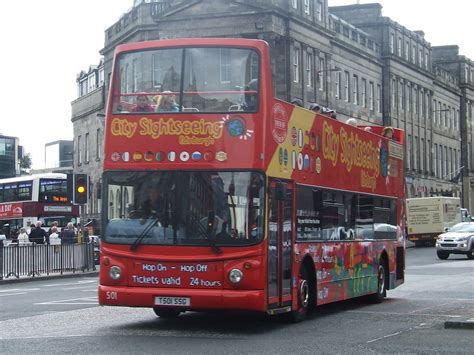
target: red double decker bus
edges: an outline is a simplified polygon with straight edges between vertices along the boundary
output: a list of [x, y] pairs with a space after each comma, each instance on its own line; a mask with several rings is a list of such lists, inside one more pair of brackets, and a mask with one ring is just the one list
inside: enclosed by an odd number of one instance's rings
[[382, 127], [373, 126], [370, 132], [274, 98], [268, 44], [262, 40], [215, 39], [166, 40], [125, 44], [117, 46], [108, 100], [103, 185], [102, 257], [100, 271], [99, 299], [100, 305], [150, 307], [161, 317], [172, 317], [186, 311], [215, 310], [244, 310], [286, 315], [293, 320], [299, 320], [318, 305], [366, 295], [379, 303], [386, 295], [386, 291], [403, 284], [405, 247], [403, 234], [404, 196], [403, 132], [396, 129], [394, 139], [383, 138]]

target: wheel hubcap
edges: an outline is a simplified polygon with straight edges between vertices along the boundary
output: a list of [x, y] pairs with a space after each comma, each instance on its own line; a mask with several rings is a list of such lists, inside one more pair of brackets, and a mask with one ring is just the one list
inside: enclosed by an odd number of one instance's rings
[[383, 267], [380, 267], [379, 270], [379, 283], [378, 281], [379, 287], [379, 294], [383, 294], [385, 286], [385, 280], [384, 271]]
[[308, 306], [309, 300], [309, 288], [308, 284], [306, 280], [302, 280], [300, 281], [299, 294], [299, 299], [301, 306], [305, 308]]

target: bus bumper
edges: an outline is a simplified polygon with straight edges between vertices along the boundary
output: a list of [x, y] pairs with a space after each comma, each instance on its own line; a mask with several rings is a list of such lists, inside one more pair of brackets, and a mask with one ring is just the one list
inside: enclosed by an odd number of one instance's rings
[[170, 308], [178, 308], [184, 311], [189, 310], [241, 310], [262, 312], [266, 312], [267, 308], [266, 299], [264, 290], [218, 290], [214, 289], [210, 290], [198, 289], [157, 289], [151, 288], [111, 286], [99, 285], [98, 295], [99, 295], [99, 305], [116, 306], [139, 307], [156, 307], [155, 301], [156, 297], [185, 297], [190, 298], [190, 306], [170, 306]]

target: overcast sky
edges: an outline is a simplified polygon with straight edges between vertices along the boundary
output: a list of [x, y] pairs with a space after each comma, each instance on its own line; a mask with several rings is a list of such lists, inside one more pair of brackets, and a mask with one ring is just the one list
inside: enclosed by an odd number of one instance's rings
[[[98, 64], [100, 59], [99, 50], [103, 48], [105, 30], [119, 19], [133, 4], [133, 0], [0, 0], [0, 30], [2, 41], [2, 85], [0, 85], [0, 133], [9, 136], [20, 137], [20, 143], [32, 157], [34, 168], [44, 168], [44, 147], [46, 143], [58, 140], [72, 140], [73, 136], [71, 118], [71, 102], [77, 98], [76, 76], [82, 70], [87, 70], [90, 65]], [[433, 45], [444, 45], [457, 44], [460, 48], [460, 53], [474, 60], [474, 42], [471, 37], [474, 31], [470, 21], [473, 13], [474, 7], [470, 0], [452, 0], [448, 2], [427, 0], [392, 0], [370, 1], [359, 0], [360, 4], [377, 2], [383, 5], [383, 14], [410, 30], [424, 30], [425, 39]], [[329, 6], [356, 4], [358, 0], [329, 0]]]

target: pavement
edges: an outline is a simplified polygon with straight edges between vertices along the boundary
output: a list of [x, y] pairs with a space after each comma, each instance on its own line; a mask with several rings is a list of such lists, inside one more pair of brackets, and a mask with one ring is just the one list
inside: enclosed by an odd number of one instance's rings
[[93, 271], [87, 271], [83, 272], [79, 271], [73, 272], [63, 272], [61, 275], [60, 273], [47, 275], [33, 276], [35, 277], [29, 276], [20, 276], [19, 278], [13, 277], [5, 278], [0, 281], [0, 286], [6, 284], [34, 281], [49, 280], [63, 278], [69, 278], [89, 276], [99, 276], [99, 269]]

